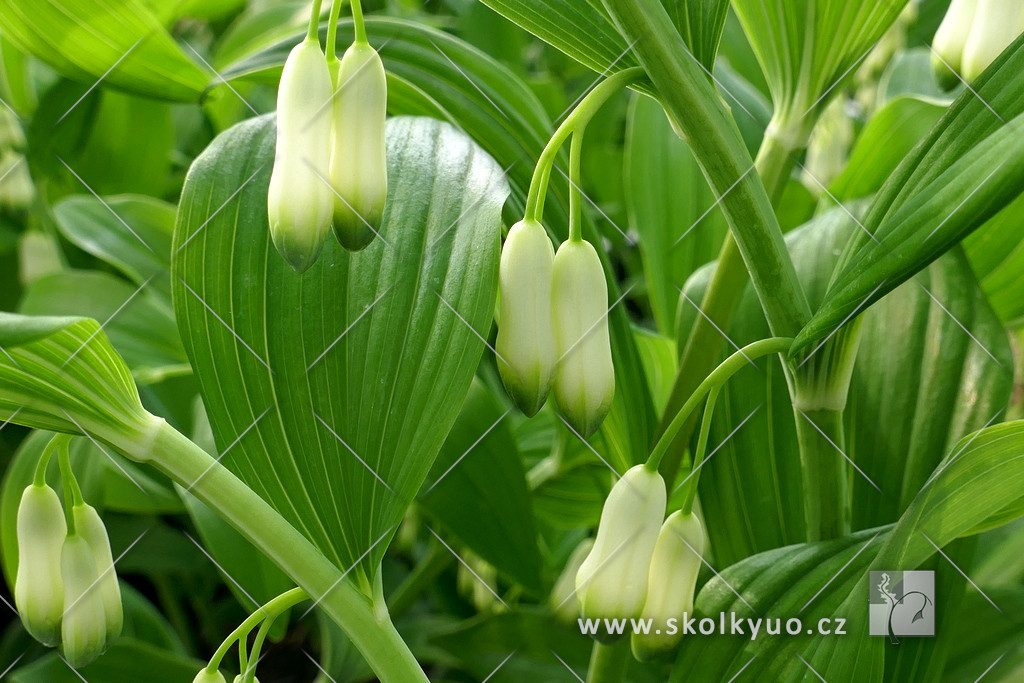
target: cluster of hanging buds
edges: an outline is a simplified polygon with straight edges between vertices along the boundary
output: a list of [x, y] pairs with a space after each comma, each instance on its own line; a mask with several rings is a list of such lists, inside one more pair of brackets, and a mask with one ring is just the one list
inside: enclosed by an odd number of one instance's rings
[[[262, 647], [275, 621], [293, 606], [309, 599], [309, 595], [301, 589], [294, 588], [276, 597], [257, 609], [222, 642], [206, 666], [197, 673], [192, 683], [227, 683], [219, 669], [223, 660], [232, 646], [237, 643], [238, 649], [240, 673], [233, 678], [233, 683], [260, 683], [254, 673], [260, 658]], [[248, 645], [249, 636], [258, 626], [258, 630], [251, 647]]]
[[0, 208], [12, 211], [22, 211], [28, 208], [35, 196], [35, 188], [29, 170], [27, 161], [23, 153], [26, 142], [23, 132], [15, 114], [5, 106], [0, 105]]
[[[85, 502], [71, 468], [68, 447], [69, 436], [57, 436], [48, 446], [38, 466], [34, 482], [25, 488], [17, 513], [18, 564], [15, 583], [15, 602], [22, 621], [28, 633], [45, 645], [59, 646], [66, 661], [75, 668], [83, 667], [98, 657], [120, 634], [123, 622], [121, 596], [106, 529], [97, 511]], [[45, 481], [46, 467], [54, 448], [60, 449], [60, 463], [68, 509], [66, 514], [58, 495]]]
[[307, 37], [292, 50], [285, 62], [278, 93], [276, 152], [268, 194], [268, 216], [273, 243], [286, 262], [299, 273], [305, 271], [317, 260], [331, 225], [338, 240], [346, 249], [359, 250], [370, 244], [381, 227], [387, 193], [385, 126], [387, 98], [386, 75], [380, 57], [367, 41], [359, 0], [351, 1], [355, 26], [355, 40], [339, 61], [335, 53], [335, 32], [341, 0], [333, 2], [325, 56], [317, 34], [320, 0], [315, 0]]
[[1024, 31], [1024, 5], [1018, 0], [953, 0], [935, 36], [933, 43], [933, 67], [939, 84], [945, 89], [953, 88], [960, 82], [960, 78], [967, 82], [972, 82], [993, 62], [998, 55]]

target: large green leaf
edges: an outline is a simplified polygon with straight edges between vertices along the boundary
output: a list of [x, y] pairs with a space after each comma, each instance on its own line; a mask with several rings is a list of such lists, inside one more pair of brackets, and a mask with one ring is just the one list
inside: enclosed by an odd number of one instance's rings
[[1021, 279], [1021, 274], [1024, 270], [1024, 237], [1020, 229], [1024, 214], [1024, 194], [1015, 200], [964, 240], [964, 249], [993, 307], [1007, 326], [1018, 327], [1024, 320], [1024, 284]]
[[136, 683], [141, 680], [153, 683], [180, 683], [194, 677], [204, 663], [196, 659], [133, 639], [123, 638], [114, 643], [104, 655], [77, 673], [54, 652], [26, 666], [20, 667], [10, 673], [10, 682], [15, 683], [79, 683], [84, 680], [100, 683]]
[[680, 33], [694, 57], [709, 71], [713, 70], [716, 56], [730, 5], [729, 0], [662, 0]]
[[380, 237], [366, 250], [351, 255], [330, 238], [317, 264], [301, 276], [292, 271], [272, 248], [267, 225], [266, 198], [276, 135], [272, 116], [243, 122], [221, 135], [193, 165], [182, 195], [175, 235], [173, 286], [178, 322], [197, 376], [219, 450], [225, 463], [345, 569], [366, 557], [361, 573], [371, 577], [391, 535], [426, 474], [458, 412], [484, 348], [482, 336], [490, 326], [496, 290], [501, 207], [508, 191], [498, 164], [452, 126], [424, 118], [396, 118], [388, 122], [389, 197]]
[[196, 101], [210, 78], [189, 59], [146, 6], [138, 0], [98, 1], [76, 0], [6, 0], [0, 8], [0, 31], [23, 50], [50, 64], [63, 74], [91, 84], [102, 79], [104, 83], [132, 92], [162, 99]]

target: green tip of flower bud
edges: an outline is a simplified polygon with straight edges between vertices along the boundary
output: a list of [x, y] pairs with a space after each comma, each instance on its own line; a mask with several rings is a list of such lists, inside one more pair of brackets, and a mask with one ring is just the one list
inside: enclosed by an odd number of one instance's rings
[[109, 540], [105, 526], [96, 510], [87, 504], [73, 506], [72, 513], [75, 523], [76, 533], [85, 539], [92, 551], [99, 578], [95, 589], [100, 592], [106, 621], [106, 639], [108, 644], [120, 635], [123, 624], [123, 612], [120, 588], [114, 566]]
[[330, 226], [333, 202], [329, 179], [332, 80], [323, 53], [316, 42], [304, 41], [291, 51], [285, 63], [278, 94], [276, 154], [268, 191], [268, 218], [273, 243], [286, 262], [298, 272], [302, 272], [316, 262]]
[[683, 635], [681, 629], [672, 634], [666, 626], [667, 620], [673, 618], [680, 619], [693, 613], [695, 586], [705, 550], [705, 536], [703, 526], [695, 513], [685, 514], [678, 510], [666, 520], [659, 533], [652, 556], [648, 576], [648, 590], [641, 618], [651, 620], [652, 627], [649, 633], [634, 633], [631, 637], [631, 647], [635, 657], [641, 661], [648, 661], [672, 650], [678, 645]]
[[554, 250], [542, 224], [531, 220], [522, 220], [511, 227], [502, 250], [499, 270], [500, 292], [500, 308], [496, 343], [497, 363], [504, 386], [515, 404], [527, 416], [534, 416], [544, 404], [551, 387], [557, 354], [552, 319], [552, 286]]
[[[640, 465], [629, 469], [613, 487], [604, 505], [593, 548], [581, 566], [576, 577], [577, 595], [583, 617], [590, 619], [625, 619], [639, 617], [644, 606], [648, 590], [648, 576], [651, 559], [665, 513], [666, 487], [659, 473]], [[603, 642], [616, 639], [618, 635], [599, 633], [594, 637]]]
[[933, 72], [937, 82], [943, 90], [949, 90], [955, 87], [960, 81], [957, 75], [962, 69], [961, 60], [976, 13], [978, 0], [953, 0], [948, 9], [944, 18], [933, 39], [931, 60]]
[[18, 566], [15, 583], [15, 603], [25, 628], [32, 637], [48, 646], [55, 646], [60, 642], [61, 620], [64, 609], [64, 592], [61, 576], [61, 554], [67, 532], [64, 514], [58, 495], [48, 486], [29, 485], [23, 492], [17, 515]]
[[610, 408], [614, 396], [615, 380], [608, 324], [608, 297], [606, 280], [599, 256], [592, 245], [585, 241], [567, 241], [560, 246], [554, 258], [552, 290], [552, 312], [559, 359], [555, 371], [554, 393], [559, 407], [567, 422], [585, 439], [597, 430]]
[[333, 77], [335, 92], [333, 111], [333, 127], [330, 163], [330, 180], [333, 191], [333, 228], [338, 241], [349, 250], [359, 250], [370, 244], [381, 228], [387, 195], [386, 139], [387, 84], [384, 66], [376, 50], [366, 43], [353, 43], [344, 54]]
[[217, 670], [211, 670], [207, 668], [203, 668], [194, 679], [192, 683], [226, 683], [226, 680], [222, 674]]
[[86, 666], [98, 657], [105, 650], [107, 629], [104, 603], [99, 585], [99, 576], [92, 548], [85, 538], [76, 533], [66, 538], [61, 557], [61, 566], [64, 590], [64, 613], [62, 623], [62, 635], [61, 650], [67, 663], [75, 669]]

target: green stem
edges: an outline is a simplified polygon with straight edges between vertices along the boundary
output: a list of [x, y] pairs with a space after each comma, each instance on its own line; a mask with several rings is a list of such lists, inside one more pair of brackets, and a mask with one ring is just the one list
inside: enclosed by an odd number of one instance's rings
[[[675, 414], [699, 383], [714, 366], [720, 356], [725, 339], [719, 330], [727, 330], [748, 280], [747, 272], [735, 240], [730, 232], [724, 240], [712, 278], [700, 303], [700, 308], [681, 355], [678, 369], [666, 408], [656, 436], [663, 434]], [[777, 136], [766, 136], [759, 150], [755, 165], [774, 206], [778, 204], [793, 166], [794, 155], [790, 147], [782, 144]], [[660, 468], [667, 482], [673, 481], [695, 425], [696, 415], [679, 432]]]
[[810, 317], [810, 308], [786, 247], [768, 196], [757, 174], [752, 172], [753, 164], [735, 122], [703, 70], [689, 55], [684, 42], [660, 0], [604, 0], [604, 4], [656, 88], [666, 108], [683, 130], [692, 151], [714, 191], [721, 199], [721, 205], [773, 335], [794, 337]]
[[313, 0], [311, 12], [307, 32], [306, 40], [310, 42], [315, 41], [319, 47], [319, 38], [318, 33], [320, 12], [321, 13], [322, 0]]
[[244, 640], [255, 627], [272, 616], [275, 617], [287, 609], [303, 601], [310, 599], [308, 594], [300, 588], [295, 588], [273, 598], [250, 615], [223, 641], [211, 658], [208, 668], [216, 670], [234, 643], [238, 640], [240, 648], [245, 649]]
[[690, 514], [696, 497], [702, 465], [704, 461], [715, 404], [720, 391], [720, 387], [715, 387], [710, 391], [706, 402], [696, 449], [691, 468], [691, 473], [685, 483], [686, 488], [684, 492], [683, 502], [681, 510], [685, 516]]
[[336, 41], [340, 12], [345, 0], [333, 0], [330, 11], [327, 32], [325, 51], [328, 62], [337, 61], [336, 46]]
[[65, 513], [69, 535], [76, 534], [73, 507], [85, 504], [79, 484], [71, 466], [69, 445], [71, 440], [70, 435], [61, 434], [54, 437], [52, 441], [58, 450], [58, 459], [63, 485], [65, 504]]
[[837, 448], [844, 448], [844, 434], [842, 410], [812, 410], [804, 411], [794, 407], [804, 486], [805, 515], [808, 541], [824, 540], [844, 536], [850, 533], [847, 471], [845, 459]]
[[585, 126], [596, 112], [612, 95], [644, 75], [643, 69], [636, 67], [622, 70], [610, 76], [591, 90], [568, 116], [556, 130], [540, 155], [530, 185], [524, 218], [528, 220], [541, 221], [543, 214], [544, 200], [554, 158], [568, 136], [580, 125]]
[[629, 638], [622, 638], [615, 642], [610, 644], [594, 642], [586, 680], [586, 683], [622, 683], [625, 679], [625, 675], [629, 661]]
[[43, 452], [36, 466], [33, 481], [34, 485], [38, 486], [42, 486], [46, 485], [46, 472], [53, 453], [62, 439], [67, 435], [59, 434], [50, 439], [50, 440], [44, 448]]
[[582, 241], [581, 214], [581, 152], [583, 139], [585, 132], [586, 124], [582, 123], [573, 134], [570, 146], [569, 195], [569, 241], [576, 242]]
[[351, 4], [354, 26], [354, 33], [355, 43], [364, 44], [368, 44], [361, 4], [361, 0], [351, 0]]
[[374, 613], [372, 601], [348, 580], [339, 580], [342, 574], [310, 541], [232, 473], [161, 419], [152, 417], [152, 428], [144, 442], [127, 438], [110, 440], [111, 444], [130, 457], [148, 462], [196, 495], [239, 531], [311, 596], [319, 596], [318, 604], [345, 632], [383, 683], [406, 683], [410, 681], [428, 681], [422, 669], [386, 614]]
[[679, 431], [689, 418], [702, 399], [714, 389], [720, 388], [729, 378], [752, 361], [764, 355], [787, 352], [792, 344], [793, 338], [772, 337], [749, 344], [727, 358], [694, 390], [689, 399], [677, 413], [653, 449], [646, 464], [648, 468], [654, 469], [658, 467], [663, 457]]

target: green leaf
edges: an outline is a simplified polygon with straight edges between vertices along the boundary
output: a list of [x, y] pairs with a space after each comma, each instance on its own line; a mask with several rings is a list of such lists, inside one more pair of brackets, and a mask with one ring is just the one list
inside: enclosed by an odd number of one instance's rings
[[981, 677], [986, 681], [1009, 683], [1018, 678], [1024, 663], [1024, 644], [1019, 636], [1024, 628], [1024, 588], [1018, 586], [997, 589], [985, 588], [985, 594], [1000, 607], [1000, 613], [996, 613], [991, 604], [981, 595], [973, 592], [968, 594], [953, 626], [955, 632], [951, 638], [953, 645], [942, 681], [950, 683], [976, 683]]
[[710, 72], [714, 69], [715, 60], [730, 5], [729, 0], [662, 0], [680, 33], [694, 57]]
[[141, 680], [153, 683], [179, 683], [192, 679], [205, 663], [198, 660], [129, 638], [121, 638], [115, 642], [106, 653], [91, 664], [81, 669], [78, 673], [66, 664], [55, 652], [47, 655], [33, 663], [10, 672], [10, 683], [80, 683], [82, 679], [99, 683], [136, 683]]
[[510, 411], [504, 410], [481, 382], [475, 381], [425, 481], [420, 501], [425, 510], [478, 556], [534, 593], [541, 591], [541, 561], [530, 496], [521, 459], [508, 425], [504, 420]]
[[1024, 219], [1024, 194], [1012, 202], [964, 240], [964, 249], [993, 307], [1003, 322], [1010, 328], [1019, 327], [1024, 320], [1024, 288], [1021, 284], [1020, 274], [1024, 271], [1024, 241], [1019, 227]]
[[0, 7], [0, 31], [20, 48], [54, 67], [62, 74], [91, 84], [101, 79], [106, 84], [131, 92], [156, 98], [180, 101], [196, 101], [209, 80], [206, 74], [189, 59], [152, 13], [138, 0], [90, 2], [83, 0], [9, 0]]
[[330, 238], [317, 264], [301, 276], [290, 269], [270, 245], [265, 202], [276, 138], [272, 117], [262, 117], [238, 125], [221, 135], [193, 165], [183, 192], [175, 235], [173, 287], [178, 323], [199, 382], [222, 461], [340, 565], [347, 568], [364, 558], [360, 573], [371, 578], [390, 537], [423, 480], [459, 410], [484, 348], [482, 338], [491, 324], [496, 288], [501, 206], [508, 191], [499, 166], [467, 138], [449, 125], [423, 118], [394, 118], [388, 124], [389, 197], [380, 237], [365, 250], [351, 255]]

